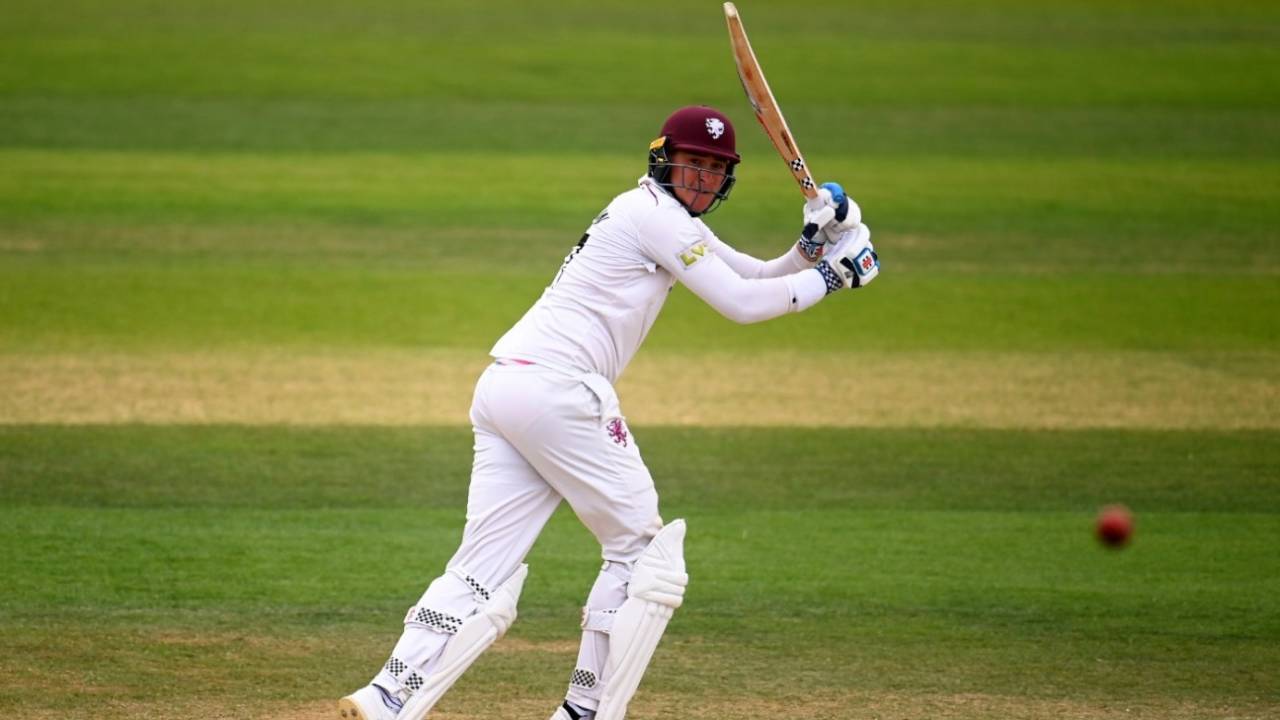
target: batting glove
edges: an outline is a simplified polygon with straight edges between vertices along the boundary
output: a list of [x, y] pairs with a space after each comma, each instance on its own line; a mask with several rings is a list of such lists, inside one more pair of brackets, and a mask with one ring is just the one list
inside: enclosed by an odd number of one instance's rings
[[811, 262], [815, 262], [823, 256], [825, 250], [846, 232], [855, 228], [861, 223], [862, 216], [860, 208], [845, 192], [838, 183], [830, 182], [821, 185], [815, 198], [807, 199], [804, 210], [804, 225], [797, 247], [801, 254]]
[[822, 257], [824, 246], [828, 241], [828, 237], [821, 230], [835, 219], [837, 208], [829, 190], [819, 189], [817, 197], [808, 199], [804, 205], [803, 227], [797, 245], [799, 251], [809, 262], [815, 262]]
[[828, 294], [837, 290], [863, 287], [878, 276], [880, 266], [877, 255], [870, 241], [871, 232], [866, 225], [860, 224], [856, 228], [844, 232], [832, 247], [827, 250], [823, 259], [816, 266], [826, 282]]
[[834, 221], [823, 228], [824, 232], [827, 236], [827, 241], [833, 243], [837, 241], [843, 233], [855, 229], [862, 221], [862, 214], [859, 205], [848, 196], [840, 184], [833, 182], [827, 182], [820, 186], [819, 195], [824, 190], [830, 194], [832, 204], [836, 210]]

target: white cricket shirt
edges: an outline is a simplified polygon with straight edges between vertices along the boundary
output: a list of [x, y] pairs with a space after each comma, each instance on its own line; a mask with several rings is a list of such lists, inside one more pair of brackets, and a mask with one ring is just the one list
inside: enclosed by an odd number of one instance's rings
[[620, 194], [595, 218], [579, 245], [570, 252], [549, 287], [518, 322], [490, 350], [494, 357], [523, 359], [569, 370], [598, 373], [614, 384], [640, 346], [655, 321], [672, 287], [678, 280], [722, 314], [740, 323], [756, 322], [807, 308], [826, 295], [826, 282], [795, 250], [767, 263], [730, 248], [651, 178], [642, 177], [637, 188]]

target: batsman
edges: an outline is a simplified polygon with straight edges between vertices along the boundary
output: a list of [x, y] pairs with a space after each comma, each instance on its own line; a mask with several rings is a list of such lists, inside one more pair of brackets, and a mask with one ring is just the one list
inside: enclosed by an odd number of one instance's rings
[[564, 701], [550, 720], [622, 720], [673, 612], [680, 607], [688, 580], [683, 556], [684, 520], [662, 520], [655, 485], [613, 388], [655, 322], [674, 284], [681, 283], [722, 315], [738, 323], [754, 323], [807, 309], [830, 295], [865, 286], [879, 275], [879, 262], [857, 204], [835, 183], [826, 184], [805, 203], [800, 238], [779, 257], [764, 261], [731, 248], [703, 220], [731, 195], [740, 158], [730, 118], [708, 106], [689, 106], [671, 113], [648, 148], [648, 172], [595, 217], [539, 299], [491, 349], [493, 360], [478, 380], [469, 416], [474, 428], [474, 457], [462, 540], [446, 567], [405, 615], [403, 633], [371, 682], [338, 702], [344, 720], [422, 720], [466, 668], [513, 624], [527, 568], [523, 561], [555, 509], [564, 500], [600, 544], [603, 564], [585, 599], [579, 652]]

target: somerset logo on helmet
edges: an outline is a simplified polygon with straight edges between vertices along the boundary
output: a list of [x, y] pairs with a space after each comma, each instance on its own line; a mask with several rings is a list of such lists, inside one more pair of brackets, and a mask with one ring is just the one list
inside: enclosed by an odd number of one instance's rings
[[728, 165], [721, 186], [715, 193], [715, 199], [709, 207], [700, 213], [689, 211], [695, 216], [709, 213], [727, 198], [736, 181], [734, 171], [741, 158], [737, 153], [734, 128], [729, 118], [716, 109], [706, 106], [688, 106], [675, 111], [663, 124], [659, 137], [650, 144], [649, 155], [649, 174], [660, 185], [674, 195], [671, 157], [676, 150], [708, 155], [724, 160]]

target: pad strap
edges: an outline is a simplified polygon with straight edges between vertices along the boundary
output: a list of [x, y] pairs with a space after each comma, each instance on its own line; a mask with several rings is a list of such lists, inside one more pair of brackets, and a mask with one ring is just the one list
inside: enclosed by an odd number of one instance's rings
[[576, 668], [571, 676], [570, 685], [587, 690], [595, 688], [598, 683], [598, 677], [593, 671], [583, 668]]
[[581, 626], [583, 630], [587, 630], [608, 633], [611, 631], [615, 617], [617, 613], [618, 609], [592, 610], [588, 608], [584, 608]]
[[431, 608], [420, 606], [414, 606], [409, 609], [404, 620], [404, 624], [422, 627], [448, 634], [456, 634], [463, 623], [463, 619], [448, 614]]
[[405, 700], [424, 685], [424, 678], [416, 670], [400, 659], [392, 655], [383, 668], [400, 683], [402, 690], [394, 695], [402, 704]]
[[527, 572], [527, 565], [520, 565], [512, 576], [491, 594], [492, 599], [480, 606], [477, 612], [460, 624], [418, 689], [405, 704], [397, 716], [397, 720], [423, 720], [432, 707], [484, 650], [505, 633], [517, 616], [517, 603]]
[[[465, 619], [443, 611], [419, 605], [409, 609], [404, 620], [405, 625], [413, 625], [452, 635], [457, 633]], [[447, 572], [465, 584], [471, 591], [476, 604], [482, 607], [490, 602], [493, 593], [465, 570], [460, 568], [451, 568]]]
[[483, 605], [488, 603], [492, 596], [492, 591], [486, 587], [464, 569], [460, 568], [450, 568], [447, 572], [465, 583], [472, 591], [475, 600], [478, 605]]

